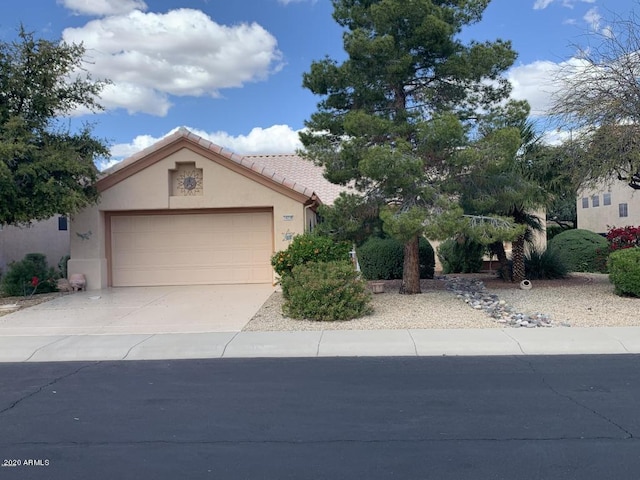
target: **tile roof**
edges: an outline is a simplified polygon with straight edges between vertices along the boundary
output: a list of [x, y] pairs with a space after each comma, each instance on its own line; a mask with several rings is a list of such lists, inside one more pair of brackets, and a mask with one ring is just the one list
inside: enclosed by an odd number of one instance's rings
[[342, 191], [348, 191], [347, 187], [332, 184], [323, 177], [323, 168], [315, 165], [311, 162], [295, 154], [269, 155], [252, 155], [242, 156], [225, 149], [191, 132], [186, 128], [180, 127], [177, 131], [118, 163], [102, 172], [101, 178], [107, 177], [132, 165], [155, 152], [181, 139], [187, 139], [243, 167], [310, 198], [314, 196], [318, 197], [322, 203], [331, 205]]
[[244, 158], [253, 160], [276, 172], [286, 178], [297, 181], [313, 189], [316, 194], [324, 204], [331, 205], [341, 192], [353, 191], [347, 187], [331, 183], [323, 175], [324, 170], [323, 167], [317, 166], [313, 162], [295, 154], [270, 154], [268, 155], [249, 155]]

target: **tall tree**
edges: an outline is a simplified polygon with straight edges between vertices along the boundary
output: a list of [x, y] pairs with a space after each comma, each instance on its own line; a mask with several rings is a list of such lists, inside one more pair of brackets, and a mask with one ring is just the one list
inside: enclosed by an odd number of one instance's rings
[[511, 85], [501, 76], [517, 57], [507, 41], [463, 43], [460, 34], [464, 27], [479, 21], [490, 0], [333, 0], [334, 18], [345, 30], [343, 38], [348, 59], [341, 64], [329, 58], [312, 63], [310, 71], [304, 75], [303, 85], [313, 93], [325, 97], [318, 103], [318, 109], [306, 123], [307, 131], [301, 134], [306, 157], [325, 167], [325, 175], [331, 182], [343, 184], [351, 183], [365, 196], [379, 203], [385, 230], [405, 243], [405, 261], [402, 293], [420, 293], [418, 251], [418, 237], [425, 233], [433, 237], [441, 235], [443, 219], [452, 219], [460, 214], [455, 201], [441, 192], [441, 182], [448, 175], [457, 151], [465, 144], [469, 125], [480, 110], [487, 111], [508, 95]]
[[0, 224], [18, 224], [48, 218], [55, 214], [70, 214], [96, 200], [97, 194], [93, 184], [98, 175], [93, 160], [108, 153], [105, 142], [92, 136], [90, 125], [85, 125], [74, 133], [59, 120], [81, 107], [91, 110], [100, 110], [97, 97], [104, 85], [105, 81], [95, 81], [82, 69], [84, 50], [83, 46], [37, 39], [21, 26], [16, 41], [0, 42]]
[[574, 176], [586, 186], [593, 186], [605, 179], [615, 178], [627, 182], [631, 188], [640, 189], [640, 154], [637, 142], [640, 127], [640, 19], [635, 11], [626, 18], [618, 16], [609, 20], [607, 29], [590, 33], [586, 46], [578, 46], [578, 57], [570, 62], [566, 62], [557, 75], [556, 84], [561, 86], [554, 99], [551, 112], [557, 116], [561, 126], [570, 131], [571, 141], [569, 146], [574, 147], [576, 143], [582, 144], [582, 149], [571, 149], [572, 153], [584, 153], [574, 157]]

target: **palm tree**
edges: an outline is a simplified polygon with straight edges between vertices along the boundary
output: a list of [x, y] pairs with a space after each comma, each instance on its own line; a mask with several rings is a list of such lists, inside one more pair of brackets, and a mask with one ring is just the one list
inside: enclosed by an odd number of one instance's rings
[[549, 203], [550, 194], [535, 178], [535, 158], [541, 146], [532, 124], [525, 120], [517, 128], [507, 127], [488, 132], [480, 141], [476, 153], [480, 154], [474, 168], [461, 177], [462, 185], [462, 193], [461, 202], [466, 213], [482, 215], [497, 215], [511, 217], [515, 223], [526, 226], [526, 230], [512, 242], [512, 254], [513, 274], [511, 274], [503, 243], [495, 242], [490, 245], [490, 251], [496, 254], [500, 263], [501, 275], [503, 279], [519, 282], [525, 278], [525, 244], [532, 241], [534, 232], [543, 230], [542, 220], [533, 213]]

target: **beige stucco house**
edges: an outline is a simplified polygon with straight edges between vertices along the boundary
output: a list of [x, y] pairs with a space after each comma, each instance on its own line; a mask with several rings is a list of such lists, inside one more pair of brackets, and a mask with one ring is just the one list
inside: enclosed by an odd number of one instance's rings
[[632, 189], [627, 183], [617, 180], [602, 183], [601, 188], [591, 189], [585, 189], [580, 192], [577, 199], [577, 228], [589, 230], [597, 233], [604, 234], [612, 227], [636, 226], [640, 224], [640, 191]]
[[241, 156], [228, 151], [184, 129], [180, 130], [107, 170], [97, 183], [101, 196], [99, 204], [74, 215], [71, 220], [71, 259], [68, 264], [69, 274], [80, 273], [85, 275], [88, 289], [100, 289], [105, 287], [209, 284], [274, 283], [275, 277], [269, 261], [273, 252], [286, 248], [294, 236], [312, 228], [316, 221], [316, 207], [322, 203], [330, 204], [343, 188], [331, 184], [322, 177], [322, 169], [294, 155]]
[[57, 215], [49, 219], [32, 223], [28, 225], [18, 226], [0, 225], [0, 273], [7, 271], [10, 263], [21, 260], [29, 253], [41, 253], [45, 255], [49, 266], [56, 268], [62, 257], [68, 255], [70, 250], [70, 239], [67, 220], [65, 216]]

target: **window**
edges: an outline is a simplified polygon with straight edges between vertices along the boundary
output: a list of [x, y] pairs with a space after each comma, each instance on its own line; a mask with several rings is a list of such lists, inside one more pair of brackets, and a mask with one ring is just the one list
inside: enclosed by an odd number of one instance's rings
[[588, 208], [589, 206], [589, 201], [587, 197], [583, 197], [582, 200], [582, 208]]
[[603, 196], [603, 205], [608, 206], [606, 205], [611, 205], [611, 193], [604, 193]]
[[64, 216], [60, 216], [59, 218], [58, 216], [58, 230], [60, 231], [64, 231], [68, 230], [67, 219], [68, 218]]
[[599, 197], [598, 195], [594, 195], [593, 197], [592, 195], [592, 206], [594, 207], [598, 207], [599, 205]]
[[619, 204], [619, 216], [622, 217], [627, 217], [628, 215], [628, 207], [627, 203], [623, 203]]

